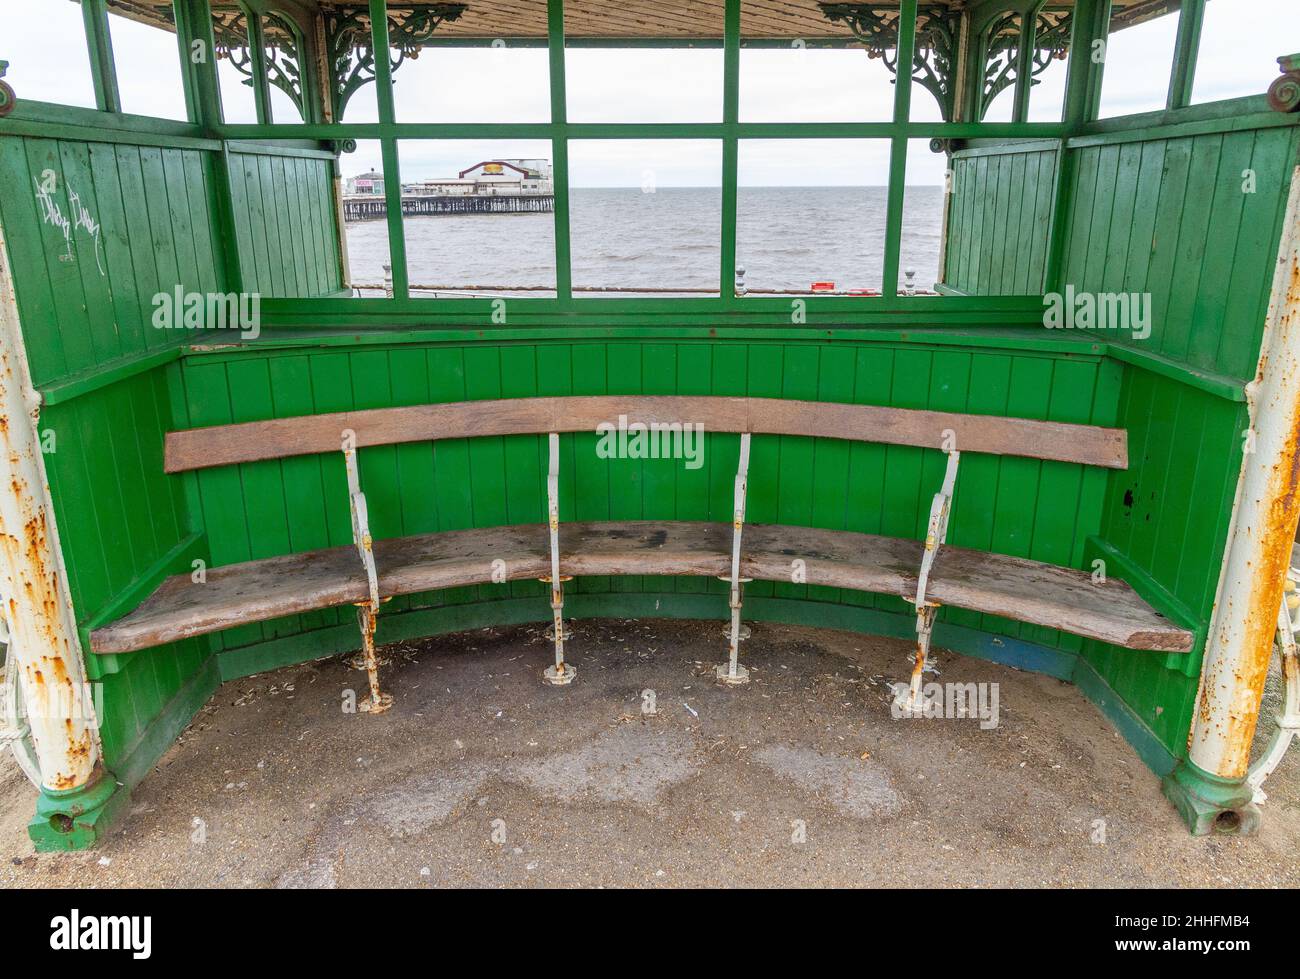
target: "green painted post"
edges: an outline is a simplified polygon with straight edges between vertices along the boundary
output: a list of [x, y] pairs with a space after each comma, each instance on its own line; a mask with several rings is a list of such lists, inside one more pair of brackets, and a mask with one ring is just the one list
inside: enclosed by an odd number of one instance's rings
[[736, 295], [738, 183], [738, 129], [739, 77], [741, 14], [740, 0], [726, 0], [724, 7], [723, 104], [721, 227], [720, 297], [724, 308], [733, 307], [738, 299]]
[[[209, 0], [176, 0], [178, 44], [182, 60], [183, 76], [191, 120], [199, 124], [207, 134], [218, 132], [222, 119], [222, 107], [216, 61], [214, 32]], [[196, 40], [203, 48], [202, 60], [196, 62], [191, 55]]]
[[[1093, 60], [1094, 42], [1107, 36], [1110, 17], [1110, 0], [1077, 0], [1071, 34], [1070, 60], [1068, 64], [1063, 121], [1068, 135], [1075, 133], [1088, 121], [1094, 118], [1097, 110], [1103, 65]], [[1062, 139], [1059, 147], [1046, 263], [1043, 286], [1043, 291], [1061, 291], [1064, 255], [1069, 226], [1069, 213], [1073, 203], [1072, 191], [1077, 153], [1069, 148], [1066, 139]]]
[[566, 81], [564, 15], [563, 0], [551, 0], [548, 4], [548, 59], [551, 111], [549, 131], [552, 141], [553, 225], [557, 304], [563, 309], [572, 303], [572, 277], [570, 215], [570, 184], [568, 158], [567, 85]]
[[901, 0], [899, 19], [896, 84], [893, 115], [894, 134], [891, 139], [891, 146], [883, 276], [881, 296], [894, 299], [898, 294], [898, 281], [903, 215], [906, 187], [906, 164], [909, 139], [902, 130], [909, 120], [916, 23], [918, 8], [918, 0]]
[[369, 0], [374, 58], [375, 80], [380, 121], [385, 133], [380, 140], [385, 181], [386, 217], [389, 235], [389, 247], [394, 299], [409, 299], [409, 280], [407, 267], [401, 196], [401, 177], [396, 137], [391, 134], [395, 116], [389, 50], [387, 13], [385, 0]]
[[1184, 0], [1179, 16], [1178, 29], [1166, 105], [1170, 111], [1190, 106], [1205, 9], [1205, 0]]
[[274, 122], [270, 101], [265, 52], [265, 41], [260, 14], [241, 2], [240, 7], [245, 12], [256, 114], [258, 126], [267, 126]]
[[[222, 113], [210, 0], [175, 0], [178, 41], [186, 90], [187, 105], [191, 120], [196, 122], [207, 132], [218, 131], [222, 120]], [[230, 174], [230, 157], [228, 145], [223, 141], [220, 152], [212, 154], [211, 162], [213, 177], [213, 206], [221, 231], [219, 236], [225, 275], [224, 290], [232, 292], [243, 293], [243, 279]], [[194, 41], [200, 42], [204, 52], [204, 59], [196, 63], [190, 55]]]
[[98, 108], [102, 111], [117, 113], [122, 111], [107, 15], [106, 0], [82, 0], [82, 14], [90, 60], [92, 79]]
[[214, 60], [211, 45], [207, 46], [203, 52], [204, 63], [196, 63], [191, 45], [198, 38], [192, 16], [193, 0], [173, 0], [173, 14], [176, 27], [176, 38], [181, 67], [182, 85], [186, 108], [186, 118], [192, 122], [199, 121], [200, 115], [198, 90], [200, 69]]
[[1016, 82], [1014, 96], [1013, 121], [1019, 123], [1027, 122], [1033, 81], [1032, 71], [1036, 42], [1038, 17], [1048, 0], [1038, 0], [1025, 9], [1022, 16], [1020, 36], [1017, 54]]

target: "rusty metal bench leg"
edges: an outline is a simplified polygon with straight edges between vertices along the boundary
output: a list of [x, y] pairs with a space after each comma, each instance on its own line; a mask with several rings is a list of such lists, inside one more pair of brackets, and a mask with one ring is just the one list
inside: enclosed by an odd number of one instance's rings
[[740, 566], [742, 535], [745, 516], [747, 489], [747, 473], [749, 460], [751, 435], [743, 432], [740, 437], [740, 449], [738, 469], [734, 485], [733, 537], [731, 573], [727, 580], [730, 586], [729, 597], [730, 612], [729, 639], [729, 661], [716, 667], [716, 675], [718, 682], [730, 685], [742, 685], [749, 681], [748, 669], [738, 664], [739, 644], [743, 637], [741, 619], [742, 587], [745, 580], [740, 575]]
[[549, 464], [547, 480], [548, 508], [548, 522], [550, 541], [551, 571], [549, 576], [542, 579], [551, 586], [552, 629], [555, 651], [555, 663], [545, 670], [543, 675], [546, 682], [553, 685], [566, 685], [572, 682], [576, 674], [576, 668], [564, 660], [565, 631], [563, 619], [563, 581], [568, 579], [560, 574], [559, 545], [559, 509], [558, 486], [559, 464], [559, 433], [549, 433]]
[[903, 714], [922, 713], [925, 708], [925, 700], [922, 693], [923, 677], [927, 664], [934, 621], [938, 610], [938, 605], [927, 600], [926, 594], [930, 573], [939, 550], [946, 538], [960, 454], [956, 449], [948, 450], [947, 465], [942, 487], [933, 499], [916, 593], [913, 603], [917, 613], [917, 642], [911, 679], [906, 691], [900, 690], [894, 703]]
[[358, 605], [358, 622], [362, 638], [363, 664], [368, 676], [370, 696], [356, 705], [359, 712], [373, 714], [383, 713], [393, 705], [392, 695], [381, 692], [378, 675], [378, 664], [374, 641], [380, 600], [372, 540], [368, 525], [368, 511], [364, 494], [360, 489], [354, 433], [349, 429], [343, 433], [343, 452], [347, 474], [354, 542], [366, 573], [369, 595], [369, 600]]
[[368, 602], [357, 606], [358, 621], [363, 643], [363, 660], [369, 683], [370, 697], [358, 704], [358, 711], [373, 714], [382, 713], [392, 706], [393, 700], [392, 695], [381, 692], [378, 676], [378, 662], [375, 649], [374, 636], [377, 624], [377, 616], [375, 608]]

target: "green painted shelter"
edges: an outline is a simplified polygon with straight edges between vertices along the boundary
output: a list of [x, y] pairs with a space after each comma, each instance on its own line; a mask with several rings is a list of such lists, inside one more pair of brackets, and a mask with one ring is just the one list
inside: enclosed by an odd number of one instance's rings
[[[1283, 2], [1257, 17], [1228, 0], [708, 0], [506, 0], [436, 4], [299, 0], [43, 0], [40, 24], [0, 8], [0, 305], [5, 469], [0, 577], [25, 750], [43, 787], [30, 834], [41, 849], [92, 847], [125, 811], [128, 796], [222, 681], [362, 647], [354, 604], [377, 613], [378, 642], [519, 622], [571, 616], [750, 618], [913, 638], [928, 607], [937, 646], [1073, 681], [1132, 744], [1194, 830], [1250, 830], [1257, 820], [1247, 768], [1297, 523], [1295, 441], [1300, 410], [1300, 14]], [[722, 544], [682, 572], [567, 573], [455, 578], [448, 587], [387, 589], [386, 565], [402, 539], [432, 535], [533, 527], [536, 541], [510, 544], [545, 561], [550, 461], [558, 527], [652, 522], [713, 524]], [[879, 258], [829, 282], [780, 280], [748, 260], [754, 161], [782, 161], [783, 144], [811, 146], [829, 171], [865, 146], [863, 247]], [[706, 222], [681, 222], [703, 244], [680, 281], [636, 265], [617, 282], [591, 272], [583, 180], [620, 166], [639, 172], [643, 153], [661, 179], [684, 161], [709, 171]], [[423, 264], [432, 236], [493, 206], [544, 230], [544, 277], [505, 267], [495, 281], [442, 281]], [[650, 413], [688, 406], [705, 413], [703, 464], [597, 452], [599, 431], [564, 414], [621, 405]], [[856, 537], [834, 537], [840, 551], [803, 550], [807, 529], [902, 540], [893, 553], [934, 558], [936, 610], [913, 591], [825, 573], [818, 560], [852, 567]], [[769, 551], [805, 562], [810, 577], [742, 574], [727, 537], [741, 524], [793, 529]], [[207, 605], [166, 602], [233, 579], [221, 569], [274, 560], [222, 620]], [[1165, 631], [1122, 643], [1088, 620], [1120, 614], [1099, 596], [1119, 595]], [[839, 239], [812, 218], [796, 229], [827, 262]], [[1225, 39], [1233, 18], [1268, 49], [1253, 62]], [[1006, 582], [1058, 582], [1047, 612]], [[341, 566], [328, 597], [280, 593]], [[494, 196], [456, 184], [469, 171], [522, 189]], [[326, 444], [337, 416], [361, 433], [354, 450]], [[873, 102], [834, 81], [860, 73], [879, 84]], [[941, 174], [929, 212], [915, 195], [919, 174]], [[947, 430], [976, 439], [958, 473]], [[1103, 463], [1090, 438], [1121, 442], [1124, 454]], [[593, 112], [601, 70], [618, 97]], [[358, 532], [348, 466], [366, 497]], [[973, 555], [969, 580], [954, 580], [956, 553]], [[421, 163], [453, 145], [457, 167]], [[428, 407], [492, 401], [482, 413]], [[546, 423], [517, 420], [525, 399]], [[635, 210], [613, 228], [634, 237]]]

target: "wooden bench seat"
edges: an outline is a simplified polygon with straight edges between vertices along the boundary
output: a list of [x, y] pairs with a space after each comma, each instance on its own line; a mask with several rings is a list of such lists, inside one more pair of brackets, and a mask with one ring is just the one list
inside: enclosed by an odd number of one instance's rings
[[[1012, 557], [945, 545], [961, 453], [974, 452], [1120, 469], [1127, 467], [1127, 438], [1124, 430], [1058, 422], [851, 404], [739, 397], [602, 395], [514, 399], [410, 406], [247, 422], [167, 433], [164, 470], [171, 473], [338, 451], [344, 458], [354, 545], [212, 569], [200, 585], [183, 575], [165, 580], [135, 611], [91, 633], [91, 649], [100, 654], [128, 652], [253, 622], [350, 603], [356, 604], [371, 695], [360, 709], [381, 712], [392, 700], [379, 689], [374, 637], [380, 605], [391, 596], [532, 577], [549, 583], [556, 662], [544, 674], [551, 683], [568, 684], [575, 673], [564, 657], [563, 582], [574, 575], [714, 575], [729, 581], [729, 661], [717, 669], [720, 682], [744, 683], [748, 674], [738, 662], [743, 583], [753, 579], [823, 585], [901, 596], [916, 609], [917, 647], [906, 706], [916, 709], [935, 616], [943, 604], [996, 614], [1136, 649], [1190, 651], [1193, 635], [1167, 622], [1127, 585], [1115, 580], [1096, 582], [1085, 572]], [[948, 460], [922, 541], [785, 526], [747, 525], [745, 517], [751, 437], [755, 434], [839, 439], [939, 449]], [[372, 542], [357, 456], [362, 447], [434, 440], [544, 434], [550, 443], [545, 498], [538, 501], [543, 524], [477, 529]], [[638, 430], [679, 449], [703, 432], [739, 435], [732, 523], [646, 522], [559, 523], [560, 432], [595, 432], [608, 439], [617, 427], [621, 439]], [[711, 452], [728, 451], [715, 439]]]
[[[126, 617], [91, 634], [93, 652], [130, 652], [239, 625], [330, 607], [365, 602], [369, 588], [353, 547], [346, 546], [231, 565], [210, 571], [203, 585], [182, 574], [167, 580], [149, 599]], [[928, 593], [939, 604], [996, 614], [1038, 625], [1057, 627], [1068, 620], [1068, 631], [1128, 648], [1173, 651], [1189, 651], [1192, 636], [1153, 611], [1128, 585], [1114, 579], [1097, 584], [1084, 572], [1011, 556], [945, 546], [934, 563]], [[924, 545], [922, 541], [799, 527], [752, 524], [746, 526], [741, 576], [758, 580], [790, 582], [792, 560], [803, 560], [805, 583], [908, 597], [914, 595]], [[386, 597], [493, 582], [493, 567], [485, 555], [504, 561], [505, 581], [544, 578], [551, 564], [546, 526], [524, 525], [429, 534], [374, 543], [380, 593]], [[732, 526], [723, 523], [633, 521], [566, 523], [559, 559], [566, 573], [579, 576], [656, 575], [726, 576], [730, 567]]]

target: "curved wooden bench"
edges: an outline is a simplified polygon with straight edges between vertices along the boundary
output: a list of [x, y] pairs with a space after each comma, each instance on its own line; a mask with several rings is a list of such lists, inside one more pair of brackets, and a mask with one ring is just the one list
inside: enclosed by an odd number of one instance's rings
[[[744, 680], [736, 659], [743, 580], [791, 581], [798, 561], [800, 582], [897, 595], [916, 605], [919, 629], [912, 688], [918, 689], [935, 612], [942, 605], [992, 613], [1135, 649], [1189, 651], [1193, 635], [1166, 620], [1121, 580], [1096, 581], [1086, 572], [1005, 555], [944, 546], [960, 452], [982, 452], [1122, 468], [1128, 463], [1123, 430], [1031, 420], [855, 405], [746, 398], [597, 396], [523, 399], [431, 405], [287, 418], [168, 433], [164, 469], [173, 472], [330, 451], [344, 452], [356, 544], [214, 568], [199, 585], [183, 574], [168, 579], [132, 613], [91, 633], [91, 649], [98, 653], [130, 652], [243, 624], [334, 606], [358, 604], [371, 684], [371, 709], [385, 707], [374, 666], [373, 634], [379, 602], [389, 597], [452, 587], [533, 578], [550, 581], [556, 631], [556, 664], [546, 672], [553, 681], [568, 682], [574, 669], [564, 661], [561, 581], [575, 575], [710, 575], [731, 581], [730, 660], [718, 670], [722, 681]], [[925, 541], [801, 527], [744, 524], [750, 434], [813, 436], [939, 448], [949, 456], [944, 481], [932, 504], [929, 532]], [[547, 523], [446, 532], [372, 542], [355, 459], [359, 447], [438, 439], [538, 433], [550, 434]], [[733, 524], [672, 521], [574, 522], [560, 527], [558, 516], [558, 432], [603, 431], [623, 417], [630, 427], [660, 425], [671, 435], [687, 424], [741, 435]]]
[[[367, 581], [353, 548], [344, 546], [247, 562], [209, 570], [206, 585], [195, 585], [187, 573], [173, 576], [130, 615], [92, 633], [92, 650], [100, 654], [135, 651], [243, 624], [367, 600]], [[1129, 648], [1186, 651], [1188, 635], [1151, 610], [1127, 584], [1113, 579], [1095, 585], [1088, 573], [1016, 557], [945, 546], [931, 572], [929, 596], [941, 604], [1005, 616], [1038, 625], [1057, 627], [1068, 618], [1073, 633]], [[805, 561], [805, 583], [895, 595], [909, 600], [915, 593], [924, 542], [865, 534], [798, 527], [748, 524], [740, 570], [743, 578], [789, 583], [792, 559]], [[540, 524], [446, 532], [375, 542], [380, 594], [388, 597], [498, 581], [531, 580], [546, 576], [551, 566], [545, 526]], [[729, 573], [732, 526], [727, 524], [677, 521], [567, 522], [560, 552], [561, 569], [574, 576], [661, 575], [725, 576]], [[486, 554], [505, 562], [505, 577], [496, 577]]]

